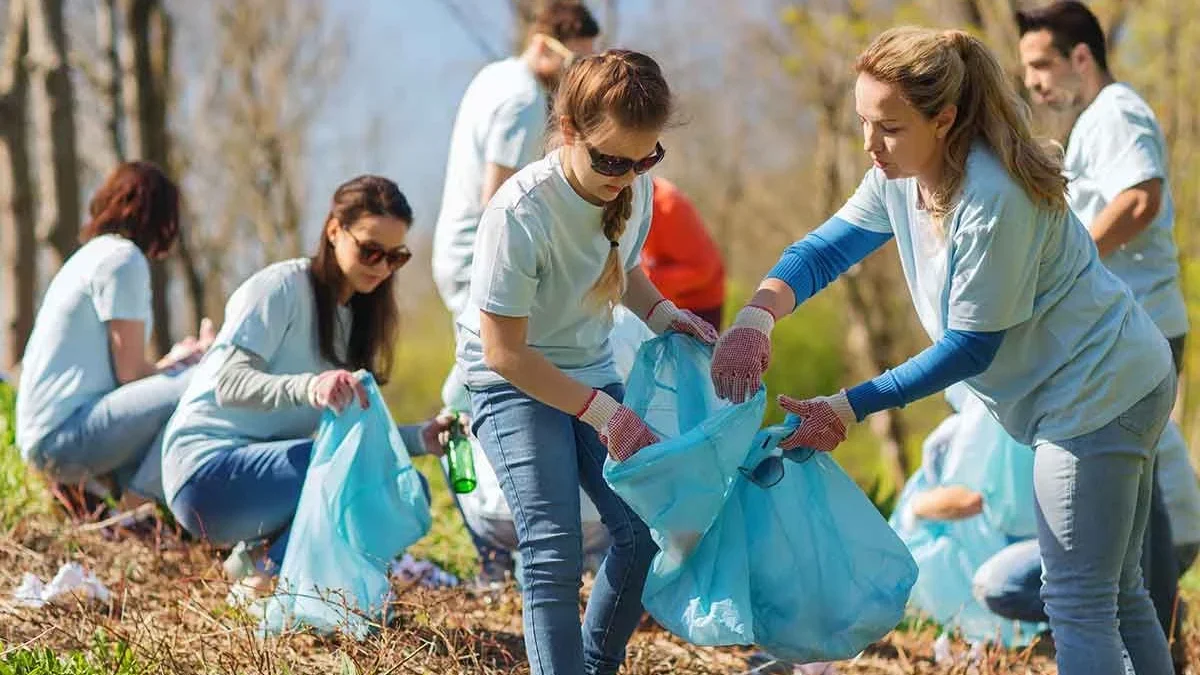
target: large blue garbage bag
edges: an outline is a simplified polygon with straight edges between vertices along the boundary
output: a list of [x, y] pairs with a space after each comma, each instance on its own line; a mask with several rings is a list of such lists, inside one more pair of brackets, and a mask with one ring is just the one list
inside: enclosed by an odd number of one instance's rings
[[[960, 413], [945, 420], [927, 439], [923, 451], [925, 469], [912, 476], [899, 497], [891, 522], [919, 565], [920, 575], [910, 600], [913, 607], [970, 641], [997, 641], [1008, 646], [1021, 646], [1045, 629], [1045, 624], [1013, 622], [994, 615], [973, 596], [973, 579], [979, 566], [1010, 544], [1036, 535], [1032, 473], [1033, 451], [1010, 437], [976, 397], [970, 395], [961, 403]], [[914, 517], [911, 504], [917, 494], [943, 485], [960, 485], [982, 493], [985, 507], [982, 514], [957, 521], [928, 521]]]
[[716, 398], [709, 377], [710, 351], [690, 338], [669, 334], [644, 344], [630, 378], [626, 401], [665, 441], [644, 449], [625, 462], [607, 462], [604, 474], [616, 492], [646, 521], [662, 551], [655, 558], [642, 596], [645, 607], [661, 625], [688, 641], [703, 645], [758, 644], [777, 658], [799, 662], [848, 658], [892, 629], [901, 618], [917, 571], [910, 554], [864, 494], [830, 457], [821, 454], [801, 463], [784, 461], [783, 478], [771, 488], [761, 487], [742, 475], [770, 456], [779, 456], [778, 442], [794, 428], [795, 422], [758, 431], [766, 401], [763, 390], [745, 404], [733, 405]]
[[278, 580], [276, 593], [267, 605], [263, 621], [264, 631], [275, 632], [305, 626], [324, 632], [340, 631], [361, 639], [373, 625], [387, 622], [384, 613], [389, 596], [388, 569], [391, 561], [428, 532], [431, 522], [429, 507], [420, 479], [374, 380], [368, 372], [359, 375], [369, 394], [371, 404], [366, 411], [353, 403], [339, 415], [327, 411], [322, 418]]

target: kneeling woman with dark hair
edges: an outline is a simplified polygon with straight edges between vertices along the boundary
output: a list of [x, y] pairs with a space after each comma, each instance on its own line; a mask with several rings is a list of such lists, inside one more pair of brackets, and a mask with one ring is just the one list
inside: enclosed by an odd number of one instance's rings
[[25, 351], [17, 398], [17, 442], [26, 461], [55, 481], [72, 485], [112, 477], [119, 487], [149, 498], [162, 498], [158, 467], [159, 446], [156, 441], [185, 388], [188, 374], [180, 367], [195, 361], [204, 350], [211, 328], [202, 328], [200, 341], [189, 338], [156, 364], [145, 361], [145, 346], [153, 323], [149, 261], [165, 259], [179, 235], [179, 190], [157, 166], [142, 161], [119, 164], [93, 197], [89, 207], [90, 218], [81, 238], [84, 245], [64, 263], [49, 285]]
[[[352, 371], [364, 368], [383, 384], [390, 370], [398, 317], [392, 273], [412, 257], [405, 241], [412, 219], [411, 207], [395, 184], [383, 177], [361, 175], [336, 189], [315, 256], [276, 263], [253, 275], [234, 292], [227, 305], [224, 325], [166, 428], [162, 475], [167, 501], [176, 519], [190, 532], [220, 546], [273, 537], [269, 558], [278, 565], [282, 560], [288, 528], [296, 511], [322, 409], [368, 404], [366, 393]], [[401, 427], [410, 452], [438, 451], [437, 435], [448, 428], [449, 418], [440, 418], [420, 427]]]

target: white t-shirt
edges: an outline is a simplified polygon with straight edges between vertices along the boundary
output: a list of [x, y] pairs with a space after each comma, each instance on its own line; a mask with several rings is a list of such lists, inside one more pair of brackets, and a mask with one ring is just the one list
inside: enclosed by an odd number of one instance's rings
[[[277, 375], [319, 373], [335, 367], [319, 353], [315, 299], [309, 273], [310, 259], [304, 258], [275, 263], [254, 274], [233, 293], [226, 306], [225, 321], [210, 350], [200, 362], [176, 410], [166, 426], [163, 445], [163, 486], [167, 503], [197, 470], [219, 453], [254, 443], [278, 440], [301, 439], [314, 435], [323, 411], [307, 405], [266, 411], [240, 407], [223, 407], [217, 403], [215, 392], [218, 373], [234, 346], [261, 356], [266, 363], [265, 372]], [[346, 306], [338, 306], [335, 330], [335, 349], [343, 356], [348, 343], [351, 313]]]
[[[476, 490], [458, 496], [463, 511], [474, 516], [498, 520], [510, 520], [512, 516], [495, 474], [478, 440], [471, 436], [477, 480]], [[623, 382], [627, 380], [638, 350], [644, 342], [654, 337], [653, 332], [634, 313], [619, 305], [614, 312], [614, 324], [611, 339], [617, 371]], [[585, 523], [600, 523], [600, 517], [596, 508], [585, 492], [581, 489], [581, 521]]]
[[432, 269], [439, 292], [447, 306], [455, 316], [465, 307], [476, 228], [484, 207], [480, 201], [485, 168], [488, 162], [518, 170], [540, 157], [544, 147], [547, 101], [546, 94], [527, 64], [516, 57], [486, 65], [471, 82], [460, 104], [452, 133], [441, 206], [434, 235]]
[[148, 261], [142, 251], [131, 241], [119, 235], [101, 235], [91, 240], [68, 259], [50, 283], [37, 315], [24, 355], [16, 405], [16, 441], [27, 459], [39, 443], [80, 408], [117, 389], [118, 384], [113, 370], [107, 323], [113, 320], [143, 321], [147, 340], [152, 329], [151, 287]]
[[1165, 139], [1152, 110], [1140, 96], [1125, 84], [1116, 83], [1106, 86], [1080, 116], [1073, 127], [1066, 150], [1064, 172], [1069, 181], [1068, 194], [1071, 207], [1082, 223], [1090, 229], [1095, 218], [1119, 193], [1147, 180], [1158, 178], [1163, 180], [1161, 204], [1156, 217], [1144, 231], [1103, 260], [1104, 264], [1131, 287], [1136, 298], [1167, 337], [1181, 336], [1188, 331], [1187, 309], [1180, 287], [1178, 253], [1173, 236], [1175, 209], [1167, 173], [1168, 161]]
[[[944, 220], [947, 263], [945, 276], [927, 274], [931, 267], [923, 240], [929, 229], [921, 226], [916, 178], [887, 180], [881, 171], [872, 168], [837, 216], [855, 226], [895, 236], [908, 287], [931, 341], [939, 339], [944, 329], [985, 332], [1006, 331], [1002, 344], [990, 368], [965, 382], [983, 400], [1014, 438], [1029, 445], [1037, 440], [1060, 441], [1093, 431], [1113, 420], [1161, 383], [1173, 368], [1167, 343], [1147, 313], [1139, 307], [1128, 287], [1101, 264], [1094, 244], [1075, 216], [1039, 209], [1011, 178], [991, 151], [977, 143], [969, 154], [959, 202]], [[936, 313], [920, 310], [937, 299]]]
[[[505, 383], [503, 378], [489, 369], [483, 359], [479, 322], [480, 309], [504, 317], [528, 317], [527, 343], [568, 374], [590, 387], [602, 387], [620, 381], [615, 369], [609, 339], [613, 320], [604, 312], [587, 307], [586, 296], [600, 274], [611, 249], [600, 224], [602, 209], [579, 196], [566, 180], [557, 151], [523, 169], [503, 185], [482, 216], [477, 236], [469, 303], [458, 319], [457, 362], [469, 387], [480, 388]], [[652, 186], [648, 173], [634, 180], [632, 214], [619, 241], [619, 253], [627, 271], [639, 265], [639, 255], [650, 227], [652, 208]]]

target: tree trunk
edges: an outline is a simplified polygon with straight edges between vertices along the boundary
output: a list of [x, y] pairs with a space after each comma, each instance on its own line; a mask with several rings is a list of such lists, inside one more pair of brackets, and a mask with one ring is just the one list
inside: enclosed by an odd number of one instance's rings
[[[172, 49], [174, 34], [174, 24], [166, 7], [159, 1], [150, 18], [152, 40], [150, 58], [154, 84], [156, 115], [155, 133], [159, 138], [165, 165], [173, 176], [180, 176], [183, 172], [182, 163], [178, 159], [167, 122], [174, 92]], [[204, 310], [206, 289], [187, 232], [181, 229], [177, 250], [176, 262], [183, 280], [188, 304], [188, 325], [195, 329], [206, 314]]]
[[75, 107], [63, 13], [63, 0], [33, 0], [28, 4], [29, 60], [31, 72], [31, 105], [35, 135], [34, 143], [39, 187], [38, 222], [39, 235], [50, 247], [55, 257], [56, 269], [77, 248], [81, 213], [74, 111]]
[[[862, 279], [865, 273], [860, 269], [843, 276], [847, 290], [847, 316], [850, 326], [847, 337], [847, 346], [857, 362], [868, 365], [866, 376], [871, 377], [888, 369], [891, 365], [886, 357], [887, 347], [880, 338], [867, 313], [871, 303], [864, 288], [870, 281]], [[897, 494], [903, 487], [910, 472], [904, 447], [905, 425], [901, 411], [897, 409], [887, 409], [868, 418], [868, 424], [880, 442], [880, 453], [885, 473]]]
[[121, 133], [121, 95], [120, 65], [116, 44], [117, 17], [116, 12], [116, 0], [99, 0], [97, 11], [97, 47], [101, 56], [95, 67], [95, 84], [101, 104], [99, 112], [103, 118], [104, 138], [99, 148], [100, 154], [98, 158], [102, 174], [107, 173], [115, 165], [125, 159], [126, 155]]
[[[158, 0], [118, 0], [123, 27], [118, 50], [121, 72], [121, 84], [128, 141], [127, 145], [129, 158], [151, 161], [168, 171], [165, 107], [161, 89], [156, 80], [156, 64], [166, 64], [166, 56], [158, 49], [152, 49], [154, 29], [162, 29], [164, 24], [154, 16], [162, 11]], [[153, 261], [151, 267], [153, 326], [153, 351], [160, 355], [165, 354], [172, 347], [171, 312], [168, 295], [170, 278], [165, 261]]]
[[28, 47], [28, 28], [26, 0], [10, 0], [0, 73], [0, 242], [5, 257], [0, 273], [0, 286], [3, 290], [6, 315], [4, 325], [3, 354], [0, 358], [0, 367], [9, 372], [20, 361], [34, 321], [37, 271], [37, 244], [26, 130], [28, 79], [23, 60]]
[[[873, 293], [878, 275], [883, 272], [870, 266], [857, 265], [849, 274], [843, 275], [847, 292], [846, 318], [848, 322], [847, 349], [862, 376], [872, 377], [890, 368], [893, 342], [888, 333], [894, 326], [884, 307], [886, 296]], [[841, 168], [843, 134], [838, 122], [842, 118], [843, 98], [840, 93], [830, 93], [822, 103], [818, 154], [825, 173], [824, 212], [835, 213], [846, 191]], [[901, 410], [888, 409], [869, 417], [869, 426], [880, 442], [880, 452], [885, 472], [894, 489], [899, 491], [907, 479], [909, 469], [904, 447], [905, 427]]]

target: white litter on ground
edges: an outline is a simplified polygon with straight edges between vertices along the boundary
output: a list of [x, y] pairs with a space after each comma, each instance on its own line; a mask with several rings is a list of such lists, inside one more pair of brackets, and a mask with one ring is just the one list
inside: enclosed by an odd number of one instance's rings
[[107, 604], [111, 597], [110, 591], [91, 573], [75, 562], [69, 562], [62, 565], [55, 577], [46, 585], [38, 576], [31, 573], [25, 573], [20, 584], [13, 594], [14, 603], [18, 606], [39, 609], [54, 601], [75, 599], [94, 600]]

